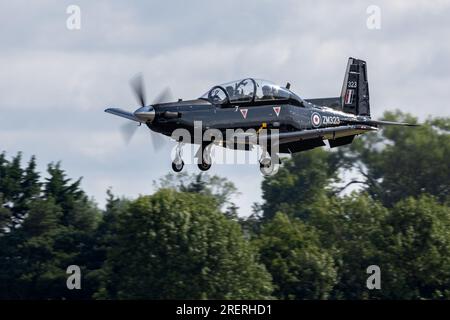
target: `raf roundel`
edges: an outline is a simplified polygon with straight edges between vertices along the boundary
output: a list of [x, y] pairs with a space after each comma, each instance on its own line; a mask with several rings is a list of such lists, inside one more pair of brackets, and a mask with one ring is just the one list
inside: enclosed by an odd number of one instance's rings
[[319, 127], [321, 125], [322, 119], [320, 115], [318, 113], [314, 112], [313, 114], [312, 112], [311, 119], [312, 125], [315, 127]]

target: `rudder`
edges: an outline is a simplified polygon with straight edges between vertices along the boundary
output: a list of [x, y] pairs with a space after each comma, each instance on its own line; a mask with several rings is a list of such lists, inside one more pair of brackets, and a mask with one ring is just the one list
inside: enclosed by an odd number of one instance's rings
[[349, 57], [344, 80], [341, 92], [342, 111], [364, 116], [370, 116], [369, 91], [367, 73], [367, 66], [365, 61]]

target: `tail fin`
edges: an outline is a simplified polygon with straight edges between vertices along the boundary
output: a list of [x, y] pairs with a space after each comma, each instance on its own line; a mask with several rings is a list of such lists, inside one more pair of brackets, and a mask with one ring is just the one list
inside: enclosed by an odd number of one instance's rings
[[342, 111], [364, 116], [370, 116], [369, 93], [366, 62], [362, 60], [349, 57], [341, 93]]

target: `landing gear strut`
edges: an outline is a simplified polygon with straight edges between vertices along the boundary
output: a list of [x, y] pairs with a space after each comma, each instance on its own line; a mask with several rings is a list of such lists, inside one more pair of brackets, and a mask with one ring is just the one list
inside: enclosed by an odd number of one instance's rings
[[205, 146], [203, 144], [199, 149], [198, 153], [197, 153], [199, 158], [200, 156], [199, 152], [200, 153], [201, 151], [201, 161], [202, 162], [198, 163], [198, 168], [202, 171], [206, 171], [210, 169], [212, 164], [211, 154], [212, 143], [209, 144]]
[[172, 168], [174, 172], [181, 172], [184, 166], [184, 163], [182, 159], [182, 147], [184, 145], [180, 142], [179, 142], [176, 148], [176, 154], [175, 158], [172, 163]]

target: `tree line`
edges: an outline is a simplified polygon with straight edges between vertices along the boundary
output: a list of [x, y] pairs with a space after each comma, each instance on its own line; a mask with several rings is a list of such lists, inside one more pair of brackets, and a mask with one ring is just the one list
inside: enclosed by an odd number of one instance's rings
[[[134, 200], [116, 196], [108, 189], [106, 208], [101, 210], [81, 188], [81, 179], [70, 179], [59, 163], [49, 163], [45, 177], [36, 170], [36, 160], [34, 156], [24, 164], [20, 153], [9, 158], [5, 152], [0, 154], [0, 299], [450, 299], [450, 165], [450, 118], [429, 118], [422, 126], [414, 128], [402, 127], [386, 127], [380, 132], [357, 137], [353, 144], [332, 150], [317, 149], [297, 154], [286, 160], [276, 175], [264, 178], [262, 185], [262, 202], [255, 204], [252, 212], [243, 217], [237, 215], [238, 208], [233, 201], [239, 190], [225, 178], [203, 174], [168, 174], [155, 183], [155, 193]], [[69, 290], [66, 285], [68, 265], [78, 265], [81, 269], [81, 290]], [[369, 290], [366, 285], [370, 265], [380, 266], [381, 274], [381, 289]], [[385, 113], [384, 120], [416, 122], [415, 118], [397, 111]]]

